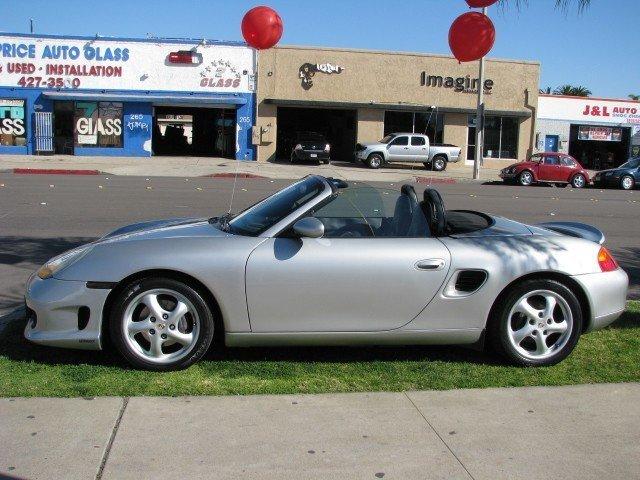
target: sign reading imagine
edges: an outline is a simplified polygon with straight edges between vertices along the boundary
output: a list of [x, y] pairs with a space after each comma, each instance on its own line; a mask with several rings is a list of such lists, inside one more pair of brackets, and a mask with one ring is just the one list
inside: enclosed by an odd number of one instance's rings
[[[420, 78], [420, 85], [424, 87], [449, 88], [460, 93], [477, 93], [479, 84], [480, 82], [478, 78], [473, 79], [468, 75], [464, 77], [459, 77], [455, 78], [450, 76], [428, 75], [426, 71], [422, 71]], [[493, 80], [489, 79], [484, 81], [484, 89], [485, 93], [491, 93], [495, 84]]]

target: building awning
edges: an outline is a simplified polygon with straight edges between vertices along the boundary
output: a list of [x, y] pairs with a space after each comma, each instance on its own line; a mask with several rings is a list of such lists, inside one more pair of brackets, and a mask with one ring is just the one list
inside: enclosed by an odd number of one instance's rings
[[[317, 101], [295, 100], [266, 98], [264, 103], [282, 106], [321, 108], [348, 109], [359, 109], [363, 108], [372, 109], [379, 109], [401, 111], [420, 111], [431, 112], [432, 106], [404, 103], [398, 103], [394, 104], [373, 102], [369, 103], [326, 101]], [[517, 110], [499, 110], [485, 109], [485, 115], [498, 116], [512, 116], [524, 118], [528, 118], [532, 116], [531, 111]], [[447, 113], [476, 114], [476, 108], [462, 108], [441, 106], [437, 106], [438, 113]]]
[[88, 92], [68, 91], [44, 91], [42, 95], [53, 100], [99, 101], [130, 102], [143, 102], [150, 103], [161, 106], [165, 105], [170, 106], [176, 105], [197, 106], [201, 106], [214, 105], [219, 108], [235, 108], [248, 102], [245, 97], [233, 95], [218, 95], [179, 93], [138, 93]]

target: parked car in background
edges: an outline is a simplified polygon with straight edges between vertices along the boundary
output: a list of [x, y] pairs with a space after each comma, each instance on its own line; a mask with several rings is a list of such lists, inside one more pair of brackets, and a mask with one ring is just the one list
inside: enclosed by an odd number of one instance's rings
[[640, 157], [635, 157], [630, 159], [625, 163], [619, 167], [612, 169], [601, 171], [596, 174], [593, 179], [594, 185], [603, 188], [611, 187], [616, 188], [620, 188], [626, 190], [631, 190], [640, 184]]
[[529, 186], [535, 183], [544, 183], [555, 184], [562, 187], [569, 185], [575, 188], [582, 188], [590, 183], [590, 178], [588, 173], [576, 159], [569, 155], [553, 152], [546, 152], [533, 155], [529, 160], [511, 165], [501, 171], [500, 176], [506, 183], [516, 183], [523, 186]]
[[423, 163], [426, 168], [441, 171], [445, 170], [448, 163], [458, 161], [462, 150], [454, 145], [444, 144], [431, 144], [428, 135], [408, 133], [391, 133], [378, 142], [373, 143], [357, 144], [355, 153], [356, 159], [374, 169], [380, 168], [384, 163], [398, 162]]
[[330, 145], [327, 141], [324, 135], [314, 132], [297, 132], [295, 139], [295, 144], [292, 149], [290, 159], [292, 163], [296, 161], [312, 161], [321, 162], [326, 164], [330, 164]]

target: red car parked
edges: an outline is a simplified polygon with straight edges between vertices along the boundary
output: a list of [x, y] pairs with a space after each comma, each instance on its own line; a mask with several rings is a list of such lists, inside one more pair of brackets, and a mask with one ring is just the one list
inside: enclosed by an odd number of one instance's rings
[[562, 186], [571, 185], [575, 188], [582, 188], [591, 182], [586, 170], [581, 166], [579, 162], [569, 155], [553, 152], [534, 154], [529, 160], [509, 166], [501, 171], [500, 176], [506, 183], [516, 183], [523, 186], [528, 186], [534, 183], [550, 183]]

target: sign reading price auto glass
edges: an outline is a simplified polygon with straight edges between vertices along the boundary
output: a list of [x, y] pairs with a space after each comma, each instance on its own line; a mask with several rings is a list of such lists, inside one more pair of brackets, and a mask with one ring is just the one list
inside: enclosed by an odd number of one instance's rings
[[[201, 43], [202, 45], [143, 41], [87, 40], [52, 38], [15, 37], [0, 35], [0, 86], [49, 89], [91, 89], [196, 92], [210, 92], [214, 91], [239, 93], [250, 92], [250, 80], [254, 74], [254, 52], [247, 47]], [[177, 64], [169, 62], [169, 54], [176, 51], [193, 51], [197, 62], [188, 64]]]

